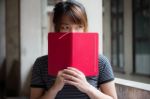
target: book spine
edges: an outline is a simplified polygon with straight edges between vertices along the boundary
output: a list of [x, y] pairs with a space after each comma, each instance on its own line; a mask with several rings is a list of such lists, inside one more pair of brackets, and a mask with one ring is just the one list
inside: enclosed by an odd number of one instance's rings
[[73, 58], [74, 52], [73, 54], [74, 50], [74, 44], [73, 46], [74, 42], [73, 44], [74, 38], [73, 37], [73, 33], [69, 33], [71, 34], [71, 41], [70, 39], [71, 43], [70, 42], [71, 46], [71, 49], [70, 47], [71, 51], [71, 52], [70, 56], [71, 54], [70, 61], [70, 66], [74, 65], [73, 64]]

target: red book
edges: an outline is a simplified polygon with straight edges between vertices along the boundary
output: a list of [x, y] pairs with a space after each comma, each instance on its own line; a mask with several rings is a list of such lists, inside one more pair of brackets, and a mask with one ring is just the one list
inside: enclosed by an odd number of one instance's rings
[[65, 69], [65, 68], [69, 67], [73, 67], [78, 69], [84, 73], [86, 77], [87, 76], [96, 76], [98, 73], [98, 33], [49, 33], [48, 36], [48, 74], [52, 76], [56, 76], [59, 70]]

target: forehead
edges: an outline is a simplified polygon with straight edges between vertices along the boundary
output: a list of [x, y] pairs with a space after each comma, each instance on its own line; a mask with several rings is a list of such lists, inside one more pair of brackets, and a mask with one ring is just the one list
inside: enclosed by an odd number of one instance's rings
[[64, 23], [77, 24], [82, 24], [83, 25], [84, 24], [82, 18], [80, 16], [76, 16], [69, 14], [67, 16], [67, 13], [63, 15], [62, 14], [61, 21], [59, 22]]
[[66, 15], [63, 15], [61, 19], [61, 24], [67, 24], [65, 23], [71, 24], [75, 24], [75, 23], [71, 17]]

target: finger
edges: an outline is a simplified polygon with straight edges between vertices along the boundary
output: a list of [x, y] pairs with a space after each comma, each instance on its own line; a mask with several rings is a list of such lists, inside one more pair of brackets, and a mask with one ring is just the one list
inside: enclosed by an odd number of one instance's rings
[[63, 74], [64, 70], [59, 70], [61, 71], [58, 71], [57, 77], [63, 77]]
[[84, 73], [77, 69], [73, 67], [68, 67], [66, 68], [74, 71], [78, 73], [79, 74], [84, 75]]
[[73, 76], [67, 74], [63, 74], [63, 76], [65, 80], [69, 80], [74, 82], [78, 82], [79, 80], [79, 79]]
[[70, 85], [77, 86], [78, 83], [73, 81], [68, 80], [64, 80], [65, 83]]
[[79, 76], [79, 74], [77, 72], [70, 69], [64, 69], [64, 73], [63, 71], [64, 74], [68, 74], [78, 78]]

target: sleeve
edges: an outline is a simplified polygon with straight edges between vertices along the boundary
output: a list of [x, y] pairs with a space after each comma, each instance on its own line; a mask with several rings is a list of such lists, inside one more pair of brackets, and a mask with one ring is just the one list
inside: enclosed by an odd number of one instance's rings
[[37, 58], [33, 66], [32, 71], [31, 83], [31, 87], [40, 88], [45, 88], [45, 86], [44, 82], [42, 78], [41, 72], [41, 68], [40, 68], [42, 64], [42, 63], [40, 59], [41, 58]]
[[101, 84], [114, 80], [114, 76], [113, 71], [111, 65], [109, 61], [105, 56], [101, 55], [99, 57], [99, 63], [98, 61], [99, 69], [99, 73], [98, 82], [98, 86]]

